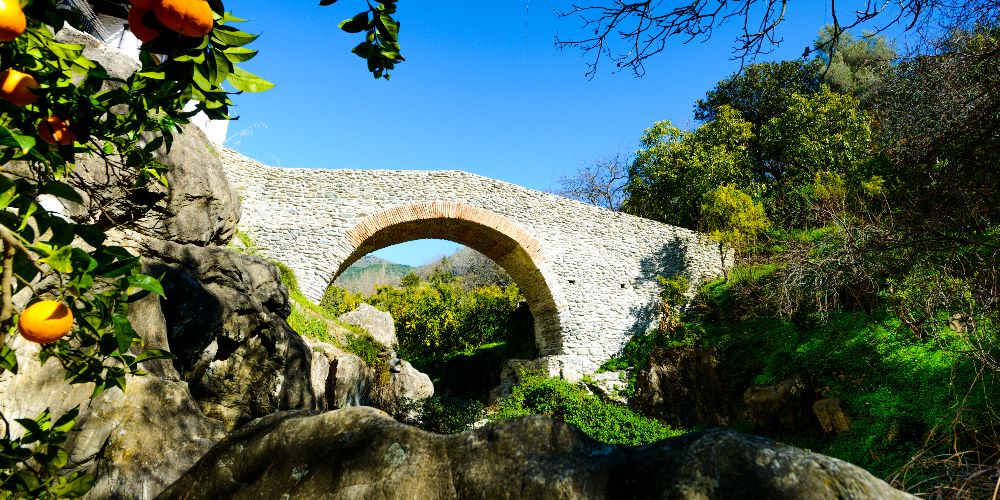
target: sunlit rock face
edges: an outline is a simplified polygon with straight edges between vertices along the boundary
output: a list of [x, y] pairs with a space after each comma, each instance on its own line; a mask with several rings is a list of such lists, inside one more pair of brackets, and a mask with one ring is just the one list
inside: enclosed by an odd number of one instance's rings
[[211, 450], [200, 462], [159, 496], [164, 499], [271, 498], [332, 498], [343, 499], [554, 498], [581, 499], [624, 498], [712, 499], [733, 498], [802, 499], [898, 499], [913, 498], [849, 463], [764, 439], [721, 429], [698, 432], [641, 447], [610, 446], [593, 441], [569, 425], [544, 417], [528, 417], [504, 421], [456, 435], [435, 435], [399, 423], [376, 409], [359, 407], [313, 415], [298, 413], [275, 414], [251, 423]]
[[720, 274], [723, 263], [717, 247], [695, 232], [460, 171], [348, 170], [291, 169], [268, 167], [228, 150], [222, 152], [223, 167], [243, 202], [241, 226], [268, 257], [287, 263], [297, 274], [300, 286], [307, 296], [318, 301], [329, 282], [359, 258], [387, 246], [423, 238], [448, 239], [480, 251], [503, 267], [522, 290], [534, 316], [537, 347], [555, 374], [588, 373], [619, 350], [631, 336], [655, 324], [659, 291], [656, 277], [683, 274], [696, 283]]

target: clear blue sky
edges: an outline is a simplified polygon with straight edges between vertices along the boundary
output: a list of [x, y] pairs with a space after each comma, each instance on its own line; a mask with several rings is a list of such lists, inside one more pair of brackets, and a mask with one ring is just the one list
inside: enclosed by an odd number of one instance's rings
[[[707, 43], [676, 44], [649, 62], [646, 76], [640, 80], [627, 71], [612, 75], [610, 66], [604, 66], [593, 80], [585, 77], [589, 56], [553, 47], [555, 34], [581, 34], [577, 20], [557, 17], [556, 10], [568, 8], [569, 0], [503, 2], [401, 1], [397, 18], [401, 23], [400, 40], [406, 61], [398, 66], [390, 81], [372, 79], [362, 60], [349, 52], [360, 38], [338, 31], [336, 23], [362, 9], [363, 1], [343, 0], [331, 7], [320, 7], [317, 0], [251, 0], [227, 4], [237, 15], [251, 20], [241, 28], [262, 35], [254, 46], [261, 54], [245, 66], [276, 83], [275, 90], [233, 97], [240, 120], [230, 125], [228, 146], [264, 163], [276, 166], [322, 168], [459, 169], [542, 190], [555, 189], [559, 175], [569, 174], [595, 158], [636, 150], [641, 132], [657, 120], [669, 119], [682, 126], [693, 126], [693, 103], [718, 81], [739, 68], [739, 62], [729, 59], [735, 31], [723, 28]], [[760, 60], [798, 58], [828, 18], [827, 1], [792, 2], [786, 23], [779, 28], [784, 44]], [[378, 252], [380, 256], [401, 263], [418, 265], [458, 246], [431, 242]]]

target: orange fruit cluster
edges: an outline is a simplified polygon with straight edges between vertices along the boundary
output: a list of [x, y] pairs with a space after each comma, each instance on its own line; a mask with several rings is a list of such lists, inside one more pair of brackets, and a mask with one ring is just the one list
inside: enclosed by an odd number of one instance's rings
[[130, 11], [128, 20], [130, 29], [140, 41], [147, 42], [153, 40], [161, 34], [162, 30], [157, 27], [149, 25], [146, 21], [149, 13], [153, 12], [157, 21], [164, 27], [181, 35], [192, 37], [202, 37], [211, 32], [214, 26], [214, 16], [211, 8], [206, 0], [130, 0], [132, 7]]
[[18, 328], [22, 336], [29, 341], [44, 344], [50, 343], [60, 339], [72, 329], [73, 321], [73, 314], [67, 306], [60, 302], [52, 300], [42, 300], [31, 305], [22, 312], [18, 320]]
[[0, 0], [0, 42], [7, 42], [15, 39], [25, 31], [27, 22], [24, 14], [17, 0]]

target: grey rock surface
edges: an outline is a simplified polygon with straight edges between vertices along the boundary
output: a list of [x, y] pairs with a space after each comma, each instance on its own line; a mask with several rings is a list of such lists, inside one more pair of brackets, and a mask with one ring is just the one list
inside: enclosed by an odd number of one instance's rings
[[[202, 130], [193, 125], [183, 125], [181, 133], [176, 133], [169, 154], [164, 145], [154, 153], [154, 159], [169, 167], [166, 187], [154, 181], [141, 189], [134, 189], [134, 172], [124, 172], [116, 162], [106, 160], [97, 155], [79, 155], [76, 169], [65, 179], [80, 192], [85, 203], [78, 205], [61, 201], [49, 201], [63, 205], [59, 210], [80, 221], [95, 222], [109, 228], [126, 228], [145, 236], [183, 243], [206, 244], [224, 244], [233, 238], [240, 215], [240, 203], [223, 170], [220, 153], [210, 143]], [[84, 54], [102, 65], [111, 75], [125, 79], [139, 69], [139, 64], [125, 53], [69, 26], [60, 30], [57, 37], [60, 41], [84, 45]]]
[[[48, 408], [55, 419], [75, 407], [80, 406], [78, 420], [64, 447], [70, 456], [70, 467], [94, 473], [98, 479], [87, 498], [151, 498], [181, 475], [224, 435], [222, 423], [204, 416], [170, 362], [159, 361], [143, 364], [149, 376], [127, 377], [126, 390], [110, 389], [91, 401], [93, 384], [70, 385], [65, 379], [65, 371], [57, 361], [51, 359], [43, 365], [38, 362], [39, 346], [16, 336], [10, 344], [19, 359], [19, 371], [16, 377], [7, 372], [0, 376], [0, 412], [11, 422], [18, 418], [33, 418]], [[166, 335], [166, 325], [156, 296], [150, 295], [132, 305], [129, 312], [132, 323], [148, 348], [163, 348]], [[21, 429], [15, 424], [11, 434], [20, 435]]]
[[812, 404], [815, 400], [815, 392], [812, 386], [801, 377], [797, 375], [773, 384], [751, 386], [743, 392], [743, 402], [745, 406], [745, 417], [758, 429], [784, 429], [800, 427], [816, 426], [816, 416], [813, 412]]
[[568, 425], [544, 417], [530, 417], [501, 422], [456, 435], [435, 435], [398, 423], [375, 409], [359, 407], [313, 415], [296, 413], [273, 415], [251, 423], [212, 449], [198, 464], [160, 495], [162, 499], [355, 498], [415, 499], [470, 498], [666, 498], [689, 499], [741, 498], [796, 499], [912, 499], [862, 469], [842, 461], [756, 437], [720, 429], [698, 432], [643, 447], [618, 447], [597, 443]]
[[740, 394], [732, 390], [728, 385], [726, 376], [720, 372], [715, 352], [708, 348], [693, 346], [685, 346], [668, 349], [653, 348], [649, 365], [637, 373], [633, 403], [639, 411], [674, 426], [683, 427], [704, 427], [726, 425], [742, 410]]
[[284, 409], [312, 409], [315, 403], [310, 376], [312, 353], [302, 338], [289, 327], [285, 320], [290, 310], [285, 286], [279, 281], [277, 269], [265, 260], [215, 247], [201, 247], [151, 239], [144, 242], [143, 252], [146, 274], [161, 276], [167, 298], [162, 305], [171, 351], [178, 357], [175, 366], [207, 416], [222, 420], [230, 430], [252, 419]]
[[326, 410], [356, 406], [374, 406], [390, 405], [397, 401], [406, 400], [415, 401], [425, 399], [433, 395], [434, 389], [429, 376], [416, 370], [409, 362], [398, 361], [398, 368], [390, 371], [388, 375], [388, 383], [382, 382], [382, 376], [374, 369], [368, 366], [358, 357], [330, 344], [310, 339], [305, 339], [313, 355], [311, 374], [311, 383], [316, 399], [315, 407], [320, 410]]
[[393, 351], [397, 348], [398, 342], [395, 331], [394, 319], [390, 313], [378, 309], [366, 303], [361, 303], [356, 309], [340, 316], [338, 319], [342, 322], [362, 328], [371, 334], [373, 338], [388, 350]]

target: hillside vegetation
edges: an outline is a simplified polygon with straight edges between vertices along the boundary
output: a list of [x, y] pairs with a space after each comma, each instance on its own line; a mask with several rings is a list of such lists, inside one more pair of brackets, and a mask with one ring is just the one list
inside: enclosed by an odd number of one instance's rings
[[[665, 288], [665, 305], [684, 308], [684, 316], [667, 318], [654, 333], [635, 339], [606, 369], [631, 368], [629, 396], [644, 390], [636, 376], [696, 353], [710, 360], [725, 398], [711, 411], [678, 415], [673, 410], [657, 415], [669, 425], [694, 418], [697, 426], [732, 425], [858, 463], [903, 489], [936, 497], [990, 497], [1000, 476], [1000, 422], [995, 401], [1000, 400], [1000, 346], [998, 340], [1000, 265], [1000, 33], [994, 28], [953, 33], [938, 42], [934, 55], [898, 59], [885, 40], [844, 38], [835, 52], [819, 50], [816, 58], [751, 65], [717, 84], [695, 107], [700, 126], [689, 131], [661, 121], [645, 131], [624, 185], [626, 212], [705, 232], [723, 248], [735, 248], [738, 264], [723, 277], [699, 288], [692, 303]], [[760, 394], [794, 390], [771, 419], [760, 417]], [[689, 386], [697, 409], [698, 388]]]

